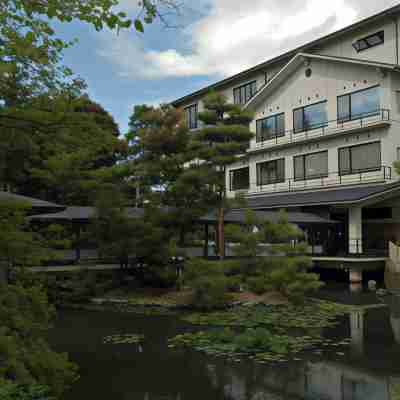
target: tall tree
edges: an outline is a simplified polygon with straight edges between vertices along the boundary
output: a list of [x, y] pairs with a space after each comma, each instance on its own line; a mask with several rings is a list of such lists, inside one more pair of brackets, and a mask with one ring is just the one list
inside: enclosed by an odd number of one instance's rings
[[154, 204], [169, 208], [168, 218], [171, 222], [171, 226], [177, 227], [180, 232], [181, 243], [183, 241], [185, 228], [192, 226], [195, 220], [206, 212], [213, 205], [213, 194], [208, 178], [207, 169], [202, 166], [192, 162], [196, 155], [191, 144], [192, 137], [186, 125], [182, 111], [167, 105], [163, 105], [158, 108], [143, 106], [135, 107], [131, 122], [130, 138], [136, 138], [131, 142], [131, 161], [132, 171], [146, 198]]
[[205, 111], [199, 113], [199, 119], [204, 123], [204, 127], [195, 135], [196, 141], [195, 146], [198, 159], [202, 160], [202, 164], [203, 168], [207, 167], [208, 180], [214, 187], [217, 198], [218, 238], [218, 251], [220, 258], [224, 258], [225, 254], [224, 221], [224, 217], [230, 203], [227, 197], [226, 178], [225, 178], [227, 166], [238, 160], [239, 156], [244, 155], [246, 150], [253, 135], [249, 128], [249, 124], [253, 119], [253, 114], [242, 110], [240, 106], [228, 103], [227, 98], [223, 95], [212, 91], [204, 100]]

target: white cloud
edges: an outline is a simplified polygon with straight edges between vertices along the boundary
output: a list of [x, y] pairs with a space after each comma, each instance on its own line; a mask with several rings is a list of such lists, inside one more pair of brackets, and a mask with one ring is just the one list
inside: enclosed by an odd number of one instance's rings
[[[249, 2], [241, 0], [208, 0], [209, 12], [195, 23], [183, 30], [177, 30], [177, 35], [182, 35], [191, 48], [188, 53], [172, 48], [160, 51], [145, 46], [146, 37], [124, 32], [117, 36], [109, 34], [103, 36], [102, 49], [99, 54], [114, 64], [120, 75], [129, 78], [137, 78], [148, 79], [216, 74], [220, 77], [236, 73], [315, 38], [341, 28], [370, 13], [379, 11], [376, 7], [382, 8], [393, 5], [396, 1], [382, 0], [377, 7], [375, 0], [268, 0], [253, 0]], [[190, 7], [190, 0], [185, 3]], [[193, 0], [193, 7], [198, 4]], [[162, 41], [162, 32], [159, 39]]]

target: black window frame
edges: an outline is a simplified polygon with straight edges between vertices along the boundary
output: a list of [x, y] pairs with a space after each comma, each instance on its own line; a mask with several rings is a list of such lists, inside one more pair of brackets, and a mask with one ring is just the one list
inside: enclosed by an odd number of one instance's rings
[[[248, 82], [237, 87], [233, 88], [233, 92], [234, 104], [241, 105], [245, 105], [257, 92], [257, 80], [253, 80], [253, 81]], [[249, 87], [251, 93], [250, 97], [246, 100], [246, 88]], [[242, 90], [244, 90], [244, 100], [242, 97]], [[239, 98], [239, 102], [235, 101], [238, 97]], [[251, 88], [253, 88], [255, 92], [252, 92]], [[236, 95], [237, 92], [240, 95], [237, 97]]]
[[[378, 84], [369, 87], [354, 91], [353, 92], [337, 96], [337, 120], [339, 123], [343, 123], [358, 120], [366, 117], [370, 117], [374, 116], [379, 115], [380, 111], [380, 107], [375, 113], [367, 113], [357, 114], [353, 115], [352, 112], [352, 98], [351, 100], [352, 95], [356, 94], [373, 89], [382, 87]], [[339, 100], [346, 97], [350, 98], [349, 99], [349, 117], [347, 118], [339, 118]]]
[[[386, 31], [383, 30], [376, 32], [367, 36], [357, 40], [353, 43], [352, 44], [353, 48], [357, 51], [357, 53], [361, 52], [385, 43], [385, 32]], [[368, 40], [372, 38], [377, 36], [380, 40], [380, 42], [374, 43], [369, 43]], [[360, 46], [362, 43], [362, 47]]]
[[[193, 130], [198, 128], [198, 103], [194, 103], [196, 104], [192, 104], [186, 107], [184, 107], [184, 110], [186, 114], [187, 124], [187, 126], [189, 130]], [[194, 120], [190, 117], [192, 108], [193, 109], [194, 109], [195, 118]], [[192, 125], [193, 120], [194, 122]]]
[[[277, 159], [259, 162], [256, 164], [257, 186], [260, 187], [278, 183], [284, 183], [286, 179], [286, 162], [285, 158], [281, 158]], [[276, 179], [266, 183], [262, 183], [261, 180], [261, 175], [260, 171], [261, 165], [265, 164], [274, 163], [276, 164], [276, 171], [278, 171], [278, 162], [283, 162], [283, 176], [279, 177], [276, 178]]]
[[[304, 110], [309, 107], [324, 103], [327, 104], [328, 102], [327, 100], [324, 100], [317, 102], [303, 106], [293, 109], [293, 133], [296, 134], [311, 131], [316, 129], [320, 129], [324, 127], [328, 126], [328, 118], [324, 123], [314, 127], [308, 128], [304, 128]], [[303, 122], [303, 127], [300, 131], [295, 128], [295, 113], [300, 110], [303, 110], [302, 116]]]
[[[382, 166], [382, 150], [381, 141], [376, 141], [372, 142], [359, 144], [338, 148], [338, 164], [339, 176], [343, 176], [356, 174], [364, 172], [372, 172], [381, 170]], [[356, 170], [352, 168], [352, 156], [351, 149], [364, 146], [372, 145], [373, 144], [379, 144], [380, 149], [379, 156], [379, 164], [375, 167], [359, 169]], [[341, 160], [340, 152], [345, 150], [349, 150], [349, 171], [342, 171], [340, 160]]]
[[[316, 152], [310, 153], [309, 153], [296, 156], [293, 157], [293, 171], [294, 181], [303, 181], [322, 178], [328, 177], [329, 173], [329, 164], [327, 165], [327, 169], [326, 173], [321, 173], [314, 176], [308, 177], [310, 176], [306, 176], [306, 159], [308, 156], [312, 156], [318, 154], [326, 153], [327, 157], [327, 163], [328, 161], [328, 156], [329, 158], [328, 150], [324, 150]], [[296, 175], [296, 159], [300, 159], [300, 157], [303, 161], [303, 176], [299, 178]]]
[[[267, 117], [256, 120], [256, 143], [261, 143], [268, 140], [272, 140], [276, 138], [285, 136], [286, 131], [285, 128], [286, 123], [285, 118], [285, 113], [283, 112], [281, 113], [275, 114]], [[264, 138], [260, 135], [261, 131], [260, 124], [261, 126], [262, 122], [270, 119], [275, 119], [275, 126], [277, 126], [277, 121], [278, 117], [280, 117], [283, 116], [283, 121], [284, 123], [283, 130], [277, 133], [275, 131], [275, 134], [269, 138]]]
[[[249, 166], [244, 166], [246, 167], [243, 167], [232, 169], [229, 171], [229, 185], [230, 191], [244, 191], [249, 189], [250, 187], [250, 170]], [[235, 173], [243, 170], [247, 170], [248, 181], [247, 186], [248, 187], [243, 187], [235, 188], [234, 185], [234, 180], [233, 178]]]

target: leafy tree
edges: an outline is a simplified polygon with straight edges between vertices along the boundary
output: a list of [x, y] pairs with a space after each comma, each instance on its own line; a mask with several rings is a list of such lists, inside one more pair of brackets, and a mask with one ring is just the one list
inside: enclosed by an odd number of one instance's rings
[[227, 197], [226, 178], [226, 167], [236, 161], [239, 156], [244, 154], [253, 135], [249, 128], [249, 124], [253, 118], [253, 114], [242, 110], [240, 106], [228, 103], [227, 98], [223, 95], [212, 91], [204, 100], [205, 111], [199, 113], [199, 119], [204, 123], [204, 127], [196, 135], [196, 141], [195, 146], [197, 158], [202, 160], [202, 167], [207, 168], [207, 172], [209, 184], [213, 186], [217, 197], [216, 201], [218, 212], [218, 252], [220, 257], [224, 259], [225, 253], [224, 224], [224, 217], [229, 204]]
[[239, 260], [229, 261], [230, 274], [238, 275], [243, 285], [248, 287], [252, 291], [258, 294], [263, 294], [270, 290], [278, 290], [291, 299], [296, 301], [302, 299], [305, 293], [319, 288], [323, 285], [319, 280], [319, 275], [307, 272], [311, 265], [311, 259], [305, 256], [307, 244], [300, 241], [304, 233], [296, 226], [289, 223], [285, 213], [281, 213], [278, 222], [274, 223], [267, 221], [258, 221], [253, 211], [247, 210], [245, 225], [232, 225], [227, 228], [228, 237], [235, 243], [234, 251]]
[[40, 285], [26, 286], [18, 283], [11, 285], [1, 285], [0, 290], [0, 318], [1, 322], [0, 333], [0, 380], [6, 380], [25, 385], [44, 385], [50, 389], [51, 394], [59, 397], [77, 378], [77, 367], [69, 361], [67, 355], [57, 353], [51, 350], [45, 339], [52, 319], [54, 315], [54, 309], [49, 304], [44, 290]]
[[49, 256], [46, 245], [43, 241], [42, 237], [29, 229], [25, 214], [30, 207], [28, 204], [11, 202], [0, 202], [0, 263], [2, 268], [6, 271], [5, 275], [7, 276], [11, 267], [18, 266], [23, 267], [38, 264]]

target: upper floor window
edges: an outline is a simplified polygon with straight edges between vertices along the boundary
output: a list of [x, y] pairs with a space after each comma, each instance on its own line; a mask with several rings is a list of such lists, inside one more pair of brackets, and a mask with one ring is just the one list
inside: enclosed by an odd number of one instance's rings
[[263, 119], [257, 120], [256, 125], [256, 141], [260, 142], [275, 138], [280, 137], [285, 135], [285, 113], [274, 115]]
[[322, 152], [307, 154], [294, 157], [294, 176], [295, 180], [301, 180], [314, 179], [328, 176], [328, 151], [322, 151]]
[[285, 180], [285, 158], [276, 160], [270, 161], [257, 164], [257, 185], [260, 186], [277, 183], [284, 182]]
[[370, 48], [384, 43], [384, 31], [380, 31], [375, 33], [364, 38], [360, 39], [353, 43], [353, 46], [356, 51], [359, 52]]
[[323, 101], [318, 103], [303, 107], [295, 109], [293, 112], [294, 128], [294, 133], [297, 133], [322, 127], [327, 125], [327, 102]]
[[245, 167], [243, 168], [232, 170], [231, 169], [229, 173], [230, 177], [230, 190], [232, 191], [245, 190], [249, 189], [249, 167]]
[[237, 104], [245, 104], [256, 94], [257, 90], [257, 88], [256, 81], [253, 81], [239, 87], [233, 89], [234, 99], [234, 103]]
[[338, 150], [339, 154], [339, 171], [340, 175], [344, 175], [353, 174], [361, 172], [375, 171], [381, 169], [381, 147], [380, 142], [372, 142], [374, 143], [369, 143], [342, 148]]
[[187, 125], [189, 129], [197, 129], [198, 125], [198, 106], [196, 103], [185, 108], [186, 117]]
[[338, 122], [344, 122], [349, 121], [379, 114], [380, 106], [380, 86], [377, 86], [362, 90], [338, 97], [337, 102], [338, 107], [337, 111], [338, 115]]

